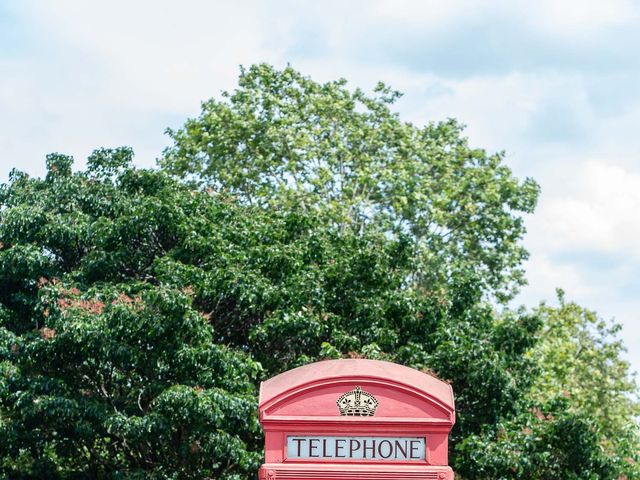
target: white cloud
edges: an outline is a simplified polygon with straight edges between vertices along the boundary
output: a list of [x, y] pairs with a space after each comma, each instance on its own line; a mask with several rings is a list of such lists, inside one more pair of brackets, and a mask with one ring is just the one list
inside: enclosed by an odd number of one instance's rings
[[630, 24], [638, 18], [639, 7], [637, 3], [629, 0], [610, 0], [605, 2], [598, 0], [540, 0], [536, 2], [525, 0], [466, 0], [451, 2], [444, 2], [437, 0], [429, 0], [418, 2], [410, 0], [381, 0], [366, 3], [370, 6], [369, 13], [372, 17], [387, 19], [413, 25], [436, 27], [447, 27], [465, 18], [484, 18], [503, 15], [509, 17], [514, 21], [527, 23], [540, 30], [564, 36], [575, 35], [576, 33], [597, 32], [608, 27]]
[[640, 171], [632, 171], [601, 160], [586, 161], [586, 162], [568, 176], [566, 171], [559, 172], [558, 187], [556, 191], [542, 197], [536, 214], [529, 223], [529, 234], [537, 245], [544, 246], [545, 252], [556, 253], [582, 251], [589, 251], [605, 253], [623, 253], [640, 262]]
[[63, 1], [54, 3], [26, 2], [14, 5], [15, 14], [33, 34], [17, 40], [24, 43], [12, 46], [24, 54], [0, 57], [0, 107], [3, 113], [0, 119], [0, 167], [0, 180], [4, 180], [10, 168], [14, 166], [40, 176], [44, 169], [44, 156], [51, 151], [73, 154], [81, 167], [86, 156], [96, 147], [127, 145], [134, 146], [139, 164], [151, 166], [167, 141], [163, 134], [167, 126], [179, 126], [188, 116], [197, 114], [201, 101], [235, 85], [239, 65], [262, 61], [279, 62], [278, 49], [265, 46], [263, 12], [259, 3], [220, 4], [195, 2], [128, 2], [120, 1], [98, 4], [76, 1]]
[[625, 25], [631, 25], [638, 20], [640, 10], [637, 3], [629, 0], [565, 0], [561, 1], [549, 0], [543, 0], [533, 4], [532, 22], [537, 28], [566, 38], [576, 34], [595, 33], [601, 33], [607, 28]]
[[525, 243], [532, 256], [526, 265], [529, 284], [516, 300], [533, 307], [542, 299], [552, 300], [556, 286], [566, 290], [567, 298], [596, 311], [605, 319], [614, 319], [623, 324], [622, 338], [629, 351], [627, 357], [635, 370], [640, 372], [640, 277], [640, 171], [614, 164], [610, 159], [586, 160], [580, 161], [574, 158], [565, 163], [559, 162], [541, 171], [543, 184], [550, 188], [543, 190], [539, 207], [534, 215], [527, 219], [528, 233]]
[[73, 0], [60, 2], [32, 4], [27, 14], [36, 21], [43, 32], [59, 43], [60, 50], [95, 60], [94, 70], [99, 69], [104, 81], [101, 101], [118, 102], [129, 107], [156, 108], [161, 105], [163, 109], [184, 113], [188, 105], [197, 105], [203, 99], [218, 93], [219, 89], [232, 87], [235, 83], [238, 64], [249, 64], [259, 61], [278, 60], [278, 52], [265, 46], [263, 12], [259, 2], [216, 3], [187, 1], [178, 3], [169, 1], [139, 2], [117, 1], [105, 3], [92, 3]]
[[555, 299], [557, 288], [561, 288], [572, 298], [590, 298], [597, 290], [597, 286], [588, 282], [578, 266], [571, 264], [555, 262], [547, 253], [534, 251], [531, 259], [525, 264], [529, 286], [525, 289], [524, 294], [519, 297], [519, 301], [531, 306], [536, 305], [543, 300], [551, 301]]

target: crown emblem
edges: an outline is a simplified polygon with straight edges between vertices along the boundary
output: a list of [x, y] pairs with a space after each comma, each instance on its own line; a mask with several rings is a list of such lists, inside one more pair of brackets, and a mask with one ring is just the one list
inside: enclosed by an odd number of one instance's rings
[[339, 397], [337, 401], [337, 405], [342, 416], [374, 416], [378, 403], [377, 399], [371, 394], [362, 390], [359, 386], [356, 386], [354, 390], [346, 393]]

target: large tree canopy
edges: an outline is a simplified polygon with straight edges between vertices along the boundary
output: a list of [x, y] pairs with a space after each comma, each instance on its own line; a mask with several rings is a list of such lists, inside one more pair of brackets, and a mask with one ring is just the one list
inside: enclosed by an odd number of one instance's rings
[[[451, 459], [458, 475], [465, 479], [631, 478], [638, 473], [638, 437], [633, 417], [635, 389], [611, 329], [573, 303], [527, 311], [497, 310], [487, 299], [517, 287], [523, 256], [521, 214], [532, 209], [538, 190], [533, 182], [517, 182], [498, 157], [468, 147], [454, 122], [420, 128], [402, 122], [388, 110], [394, 95], [382, 87], [374, 98], [347, 91], [342, 81], [319, 85], [289, 69], [279, 72], [261, 64], [242, 73], [239, 89], [224, 102], [206, 102], [201, 118], [187, 122], [157, 170], [135, 169], [130, 149], [96, 150], [83, 171], [73, 171], [70, 157], [49, 155], [45, 179], [34, 179], [15, 171], [0, 191], [0, 438], [0, 478], [254, 478], [261, 458], [262, 439], [256, 416], [256, 387], [261, 379], [314, 360], [350, 356], [386, 359], [428, 371], [454, 383], [458, 421], [452, 434]], [[283, 153], [303, 138], [290, 159]]]
[[48, 157], [48, 174], [45, 180], [33, 180], [14, 172], [10, 183], [1, 189], [0, 258], [0, 453], [0, 470], [9, 478], [95, 478], [110, 477], [161, 478], [250, 476], [259, 463], [259, 428], [255, 416], [255, 383], [261, 368], [248, 354], [216, 341], [216, 333], [209, 320], [193, 305], [193, 292], [189, 285], [161, 281], [167, 252], [184, 247], [197, 226], [189, 221], [227, 215], [230, 210], [167, 179], [163, 174], [125, 169], [132, 155], [130, 150], [99, 151], [89, 159], [87, 172], [71, 174], [71, 159], [56, 155]]
[[84, 473], [187, 472], [199, 475], [251, 474], [257, 463], [260, 440], [255, 418], [254, 387], [261, 369], [269, 376], [306, 362], [342, 354], [384, 358], [432, 370], [455, 382], [460, 409], [458, 439], [512, 412], [522, 389], [530, 383], [531, 363], [522, 355], [533, 343], [538, 320], [530, 316], [509, 316], [496, 320], [491, 309], [479, 303], [481, 296], [473, 277], [457, 276], [455, 282], [432, 293], [406, 283], [413, 264], [411, 242], [389, 238], [377, 230], [357, 232], [326, 228], [316, 215], [305, 210], [273, 211], [238, 204], [233, 198], [196, 191], [159, 172], [131, 169], [129, 150], [99, 151], [89, 159], [87, 171], [72, 174], [69, 157], [49, 156], [47, 178], [39, 181], [14, 172], [11, 183], [2, 188], [0, 271], [2, 314], [2, 430], [11, 441], [2, 446], [5, 457], [21, 461], [29, 475]]
[[536, 203], [539, 186], [531, 179], [519, 182], [504, 164], [502, 153], [489, 154], [483, 150], [472, 148], [461, 134], [463, 128], [453, 120], [421, 126], [402, 121], [390, 108], [400, 94], [379, 83], [372, 97], [358, 89], [350, 91], [343, 80], [320, 84], [290, 68], [279, 71], [268, 65], [257, 65], [241, 72], [238, 88], [232, 93], [223, 93], [223, 100], [213, 99], [203, 103], [200, 117], [187, 121], [183, 128], [169, 133], [175, 144], [166, 150], [162, 164], [171, 171], [206, 183], [217, 191], [228, 192], [247, 203], [279, 208], [295, 205], [323, 212], [326, 222], [357, 230], [365, 224], [375, 223], [388, 233], [407, 236], [415, 245], [415, 276], [441, 280], [455, 270], [474, 269], [485, 288], [505, 298], [523, 281], [521, 263], [527, 254], [519, 242], [524, 232], [521, 213], [531, 213]]

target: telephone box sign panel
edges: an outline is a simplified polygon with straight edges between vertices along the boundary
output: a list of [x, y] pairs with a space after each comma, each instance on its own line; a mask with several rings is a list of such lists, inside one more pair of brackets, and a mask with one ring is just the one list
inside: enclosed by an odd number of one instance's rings
[[287, 458], [292, 459], [345, 460], [409, 461], [416, 461], [425, 460], [425, 437], [388, 437], [366, 436], [287, 436]]
[[341, 359], [317, 362], [284, 372], [262, 383], [260, 389], [259, 418], [265, 434], [265, 460], [258, 473], [259, 480], [361, 480], [365, 479], [388, 480], [454, 480], [454, 474], [448, 463], [448, 446], [449, 434], [455, 422], [455, 409], [452, 386], [427, 373], [389, 362], [361, 359]]

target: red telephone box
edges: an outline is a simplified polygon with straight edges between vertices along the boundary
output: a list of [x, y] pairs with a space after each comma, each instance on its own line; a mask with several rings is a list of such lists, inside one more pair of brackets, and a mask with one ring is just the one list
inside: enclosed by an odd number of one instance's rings
[[361, 359], [345, 359], [318, 362], [285, 372], [262, 383], [260, 391], [259, 417], [265, 433], [265, 463], [259, 470], [259, 480], [299, 479], [453, 479], [453, 471], [448, 465], [448, 435], [455, 421], [453, 392], [450, 385], [434, 377], [411, 368], [387, 362]]

